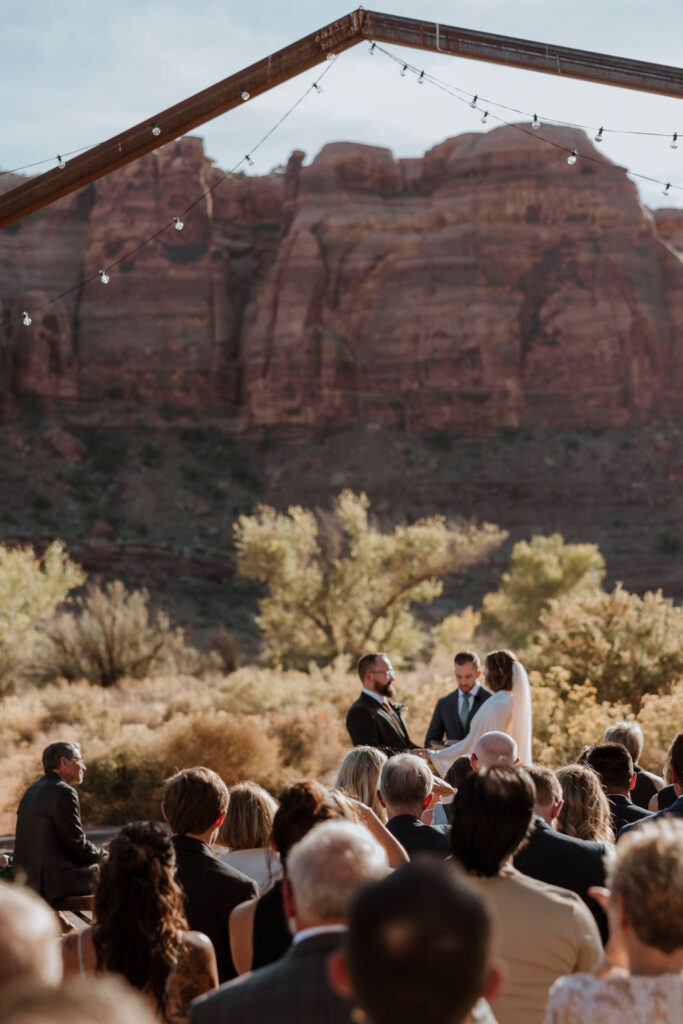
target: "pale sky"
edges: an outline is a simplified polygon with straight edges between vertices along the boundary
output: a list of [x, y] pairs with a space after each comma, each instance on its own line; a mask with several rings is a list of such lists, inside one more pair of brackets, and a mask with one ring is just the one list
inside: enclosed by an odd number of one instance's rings
[[[353, 2], [317, 0], [123, 0], [0, 0], [4, 52], [0, 65], [0, 169], [7, 170], [103, 141], [355, 9]], [[323, 94], [311, 94], [260, 151], [251, 174], [263, 173], [286, 161], [292, 149], [304, 149], [310, 161], [326, 142], [345, 140], [388, 146], [398, 156], [420, 156], [431, 146], [465, 131], [485, 131], [480, 114], [429, 85], [418, 87], [413, 76], [401, 78], [395, 65], [363, 43], [340, 56], [325, 77]], [[607, 157], [636, 172], [683, 186], [683, 113], [682, 101], [397, 47], [391, 51], [457, 87], [495, 101], [544, 117], [591, 126], [666, 133], [668, 139], [608, 134], [601, 150]], [[394, 14], [677, 66], [683, 52], [683, 0], [470, 0], [469, 4], [437, 0], [378, 0], [375, 9]], [[206, 153], [224, 170], [234, 165], [278, 119], [320, 73], [314, 69], [192, 132], [204, 138]], [[638, 185], [648, 206], [683, 206], [683, 190], [664, 198], [661, 186]], [[682, 136], [678, 150], [668, 145], [675, 130]], [[48, 164], [25, 173], [37, 173], [49, 168]]]

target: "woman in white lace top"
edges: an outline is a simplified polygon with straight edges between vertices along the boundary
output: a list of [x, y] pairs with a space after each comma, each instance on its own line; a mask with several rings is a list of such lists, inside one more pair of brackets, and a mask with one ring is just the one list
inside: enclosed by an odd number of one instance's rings
[[604, 978], [578, 973], [558, 980], [551, 990], [544, 1024], [680, 1024], [683, 1019], [683, 821], [671, 816], [652, 823], [645, 822], [618, 842], [616, 859], [610, 873], [610, 895], [606, 905], [611, 929], [607, 952], [612, 968]]

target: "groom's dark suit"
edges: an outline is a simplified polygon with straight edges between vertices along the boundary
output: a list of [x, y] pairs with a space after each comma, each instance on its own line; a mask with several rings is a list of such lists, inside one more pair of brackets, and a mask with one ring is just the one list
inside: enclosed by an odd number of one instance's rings
[[362, 693], [349, 710], [346, 719], [347, 729], [354, 745], [367, 745], [380, 748], [389, 755], [414, 749], [418, 746], [410, 740], [398, 706], [390, 702], [398, 716], [399, 722], [387, 707], [366, 693]]
[[431, 740], [441, 742], [445, 735], [447, 739], [458, 741], [464, 739], [469, 731], [472, 719], [483, 703], [493, 694], [480, 684], [477, 693], [472, 700], [465, 726], [464, 727], [459, 714], [459, 688], [438, 700], [426, 735], [425, 746], [429, 746]]

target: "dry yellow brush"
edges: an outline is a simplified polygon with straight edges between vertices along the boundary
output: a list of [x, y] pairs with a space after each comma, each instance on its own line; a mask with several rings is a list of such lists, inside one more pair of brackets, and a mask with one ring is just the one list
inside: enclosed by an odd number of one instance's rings
[[[126, 681], [107, 689], [84, 682], [51, 686], [4, 699], [0, 721], [0, 833], [13, 831], [17, 801], [24, 787], [38, 775], [42, 748], [57, 737], [80, 739], [89, 768], [81, 792], [84, 819], [91, 824], [111, 824], [159, 814], [160, 780], [178, 768], [201, 763], [216, 769], [229, 784], [248, 777], [275, 791], [289, 779], [311, 775], [330, 782], [349, 743], [344, 724], [345, 711], [358, 692], [358, 678], [340, 663], [304, 672], [245, 667], [230, 675], [204, 678], [172, 676]], [[629, 705], [599, 702], [591, 682], [570, 685], [566, 670], [557, 667], [545, 673], [531, 672], [534, 706], [534, 758], [554, 767], [576, 757], [584, 743], [597, 741], [608, 723], [633, 715]], [[410, 733], [419, 742], [423, 739], [436, 699], [452, 687], [450, 658], [441, 653], [432, 664], [401, 673], [400, 696], [406, 703]], [[643, 765], [661, 772], [667, 746], [683, 719], [683, 682], [663, 696], [645, 696], [638, 717], [646, 736]]]

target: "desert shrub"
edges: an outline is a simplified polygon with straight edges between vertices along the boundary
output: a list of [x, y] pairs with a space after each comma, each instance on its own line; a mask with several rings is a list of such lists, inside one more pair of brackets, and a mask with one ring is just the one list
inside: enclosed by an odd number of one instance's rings
[[454, 655], [458, 650], [471, 648], [474, 643], [474, 636], [481, 623], [481, 614], [469, 606], [461, 613], [455, 613], [446, 617], [432, 629], [432, 636], [436, 645], [436, 649], [443, 649]]
[[69, 558], [66, 549], [60, 541], [53, 541], [41, 558], [36, 556], [32, 548], [9, 548], [0, 544], [0, 693], [18, 689], [34, 659], [41, 642], [39, 627], [67, 597], [70, 591], [80, 586], [85, 580], [85, 575], [80, 567]]
[[504, 538], [499, 528], [487, 524], [482, 527], [449, 524], [438, 515], [407, 525], [397, 525], [391, 533], [383, 533], [369, 521], [367, 496], [344, 491], [336, 500], [331, 512], [314, 512], [294, 505], [284, 514], [262, 505], [254, 516], [241, 515], [234, 528], [239, 572], [247, 578], [263, 582], [268, 594], [260, 601], [258, 623], [264, 635], [267, 655], [274, 665], [305, 668], [311, 661], [326, 665], [340, 655], [353, 658], [369, 650], [388, 647], [397, 663], [417, 658], [429, 639], [410, 611], [411, 604], [429, 602], [441, 593], [440, 575], [456, 572], [486, 557]]
[[600, 591], [568, 594], [552, 602], [542, 617], [536, 643], [529, 656], [529, 665], [542, 671], [556, 665], [567, 670], [570, 684], [580, 684], [588, 679], [595, 688], [599, 700], [614, 702], [626, 700], [638, 711], [645, 694], [665, 694], [683, 675], [683, 609], [658, 592], [647, 592], [643, 597], [627, 592], [619, 585], [610, 593]]
[[220, 667], [225, 673], [229, 674], [235, 671], [240, 664], [241, 656], [239, 645], [233, 634], [222, 627], [211, 640], [211, 650], [218, 656]]
[[643, 698], [642, 705], [638, 714], [638, 720], [642, 727], [645, 741], [640, 763], [646, 768], [659, 774], [663, 774], [667, 752], [671, 742], [677, 733], [683, 730], [683, 682], [677, 682], [668, 694], [646, 694]]
[[90, 586], [86, 596], [77, 600], [77, 612], [63, 612], [46, 625], [44, 632], [45, 644], [36, 673], [43, 679], [62, 677], [68, 680], [84, 678], [97, 685], [110, 686], [125, 676], [140, 678], [157, 673], [170, 671], [177, 667], [191, 670], [192, 654], [185, 646], [183, 630], [171, 628], [168, 617], [161, 611], [152, 618], [148, 606], [149, 597], [146, 590], [128, 592], [120, 580], [102, 587]]
[[481, 627], [488, 634], [512, 648], [524, 648], [531, 640], [538, 628], [541, 615], [549, 607], [550, 601], [564, 594], [596, 593], [605, 573], [604, 560], [597, 546], [592, 544], [566, 544], [559, 533], [548, 536], [535, 536], [529, 541], [521, 541], [513, 546], [508, 570], [503, 574], [499, 588], [485, 596], [481, 613]]
[[323, 707], [299, 707], [294, 710], [274, 713], [270, 721], [270, 733], [275, 736], [282, 752], [281, 766], [287, 773], [297, 777], [312, 777], [323, 779], [335, 772], [350, 743], [344, 720], [331, 706]]

